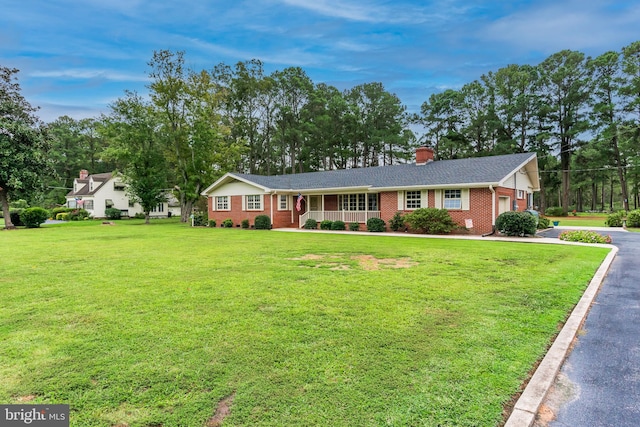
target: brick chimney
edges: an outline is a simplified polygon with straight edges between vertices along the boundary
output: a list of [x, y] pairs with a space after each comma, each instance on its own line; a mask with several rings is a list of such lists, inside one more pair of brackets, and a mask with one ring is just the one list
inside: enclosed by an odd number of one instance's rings
[[84, 169], [80, 171], [79, 175], [79, 179], [87, 179], [89, 174], [88, 172], [89, 171]]
[[416, 149], [416, 165], [423, 165], [434, 160], [434, 151], [432, 148], [423, 146]]

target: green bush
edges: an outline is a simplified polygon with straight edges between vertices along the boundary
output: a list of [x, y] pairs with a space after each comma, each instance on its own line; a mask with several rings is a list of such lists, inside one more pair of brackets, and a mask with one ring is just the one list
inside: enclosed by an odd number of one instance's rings
[[241, 221], [241, 228], [244, 229], [249, 229], [250, 225], [250, 221], [247, 219], [245, 219]]
[[23, 199], [19, 199], [9, 203], [10, 207], [10, 208], [21, 209], [21, 210], [24, 209], [28, 208], [29, 206], [27, 201]]
[[24, 225], [21, 220], [20, 216], [22, 212], [24, 209], [20, 208], [16, 208], [14, 209], [10, 209], [10, 218], [13, 225], [17, 227], [18, 226], [22, 226]]
[[57, 214], [56, 213], [55, 219], [57, 220], [68, 221], [69, 212], [61, 212]]
[[89, 218], [90, 215], [89, 212], [84, 209], [75, 209], [68, 213], [68, 219], [71, 221], [75, 221], [84, 220], [85, 218]]
[[255, 217], [254, 223], [255, 229], [260, 229], [267, 230], [271, 229], [271, 224], [269, 216], [265, 215], [259, 215]]
[[145, 214], [143, 212], [139, 212], [134, 215], [135, 220], [136, 219], [145, 219]]
[[331, 230], [332, 228], [332, 221], [328, 220], [322, 220], [320, 224], [320, 229], [323, 230]]
[[496, 220], [496, 229], [501, 233], [508, 236], [514, 236], [535, 235], [536, 231], [536, 218], [532, 215], [526, 212], [508, 211], [499, 215]]
[[400, 212], [396, 212], [389, 222], [389, 227], [392, 231], [396, 232], [405, 227], [405, 219], [401, 213]]
[[21, 222], [28, 228], [39, 228], [41, 224], [45, 222], [49, 216], [49, 212], [45, 209], [40, 207], [31, 207], [23, 210], [20, 215]]
[[537, 227], [539, 229], [544, 229], [549, 228], [550, 224], [550, 220], [547, 218], [540, 216], [539, 219]]
[[305, 229], [317, 229], [317, 221], [314, 219], [310, 219], [307, 219], [303, 227]]
[[367, 230], [370, 232], [382, 232], [386, 231], [386, 225], [385, 221], [379, 218], [370, 218], [367, 222]]
[[232, 219], [228, 218], [223, 221], [221, 225], [225, 228], [232, 228], [234, 225]]
[[639, 209], [628, 212], [627, 217], [627, 226], [630, 227], [636, 228], [640, 227], [640, 209]]
[[73, 211], [73, 208], [63, 207], [56, 207], [51, 210], [51, 218], [57, 218], [57, 215], [60, 213], [67, 213]]
[[203, 227], [207, 226], [208, 222], [208, 216], [206, 212], [195, 212], [193, 215], [193, 226], [199, 227]]
[[545, 214], [545, 215], [550, 216], [565, 216], [567, 215], [563, 213], [563, 211], [562, 207], [550, 207], [546, 209]]
[[113, 220], [117, 220], [121, 219], [121, 213], [120, 209], [114, 208], [109, 208], [105, 209], [105, 215], [107, 219]]
[[349, 230], [352, 231], [359, 231], [360, 227], [360, 224], [357, 222], [353, 222], [349, 223]]
[[334, 221], [331, 225], [331, 230], [345, 230], [346, 228], [346, 226], [344, 222], [340, 220], [336, 220], [338, 221]]
[[598, 233], [593, 231], [583, 230], [579, 230], [571, 231], [567, 230], [562, 232], [559, 236], [560, 240], [576, 242], [593, 243], [598, 243], [607, 244], [612, 243], [612, 239], [610, 235], [604, 236]]
[[217, 225], [215, 220], [209, 220], [208, 222], [208, 226], [213, 228], [217, 227], [215, 226]]
[[622, 227], [625, 214], [625, 212], [623, 211], [617, 211], [619, 212], [615, 212], [608, 215], [606, 220], [605, 221], [605, 225], [609, 227]]
[[453, 220], [446, 209], [430, 208], [420, 208], [404, 216], [404, 221], [408, 224], [411, 229], [421, 233], [432, 234], [445, 234], [450, 232], [458, 226]]

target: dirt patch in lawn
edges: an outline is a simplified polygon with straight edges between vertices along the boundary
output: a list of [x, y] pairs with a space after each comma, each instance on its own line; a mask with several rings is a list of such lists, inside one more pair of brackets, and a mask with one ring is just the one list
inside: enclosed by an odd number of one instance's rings
[[[386, 258], [382, 259], [369, 255], [356, 255], [348, 257], [349, 260], [354, 261], [363, 269], [369, 271], [379, 270], [385, 268], [410, 268], [418, 265], [418, 263], [413, 261], [409, 257], [401, 258]], [[352, 263], [348, 263], [344, 262], [345, 256], [341, 254], [328, 255], [308, 254], [298, 258], [290, 258], [290, 260], [311, 261], [319, 261], [312, 267], [317, 268], [328, 268], [332, 270], [348, 270], [352, 268]]]
[[235, 396], [235, 392], [234, 392], [220, 401], [215, 412], [214, 416], [208, 420], [205, 426], [208, 427], [217, 427], [221, 426], [224, 420], [231, 412], [231, 407], [233, 400]]

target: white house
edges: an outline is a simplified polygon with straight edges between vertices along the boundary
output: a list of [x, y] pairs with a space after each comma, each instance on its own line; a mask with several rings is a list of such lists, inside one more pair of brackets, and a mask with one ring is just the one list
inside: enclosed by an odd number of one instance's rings
[[[88, 170], [81, 170], [78, 178], [74, 178], [73, 189], [66, 196], [66, 206], [70, 208], [82, 208], [88, 211], [93, 218], [106, 218], [105, 209], [110, 208], [116, 208], [120, 210], [123, 217], [132, 217], [138, 213], [143, 213], [141, 205], [130, 198], [126, 191], [126, 185], [119, 174], [105, 173], [89, 175]], [[180, 216], [180, 205], [173, 195], [168, 194], [167, 201], [156, 206], [150, 213], [150, 217], [163, 217]]]

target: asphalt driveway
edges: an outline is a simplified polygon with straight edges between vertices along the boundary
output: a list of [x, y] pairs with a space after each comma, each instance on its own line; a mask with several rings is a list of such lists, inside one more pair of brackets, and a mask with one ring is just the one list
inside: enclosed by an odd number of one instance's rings
[[[591, 427], [596, 426], [635, 427], [640, 425], [640, 233], [617, 231], [606, 231], [612, 238], [619, 251], [610, 268], [595, 299], [582, 329], [578, 334], [575, 347], [563, 364], [554, 388], [542, 405], [555, 413], [555, 420], [537, 420], [536, 425], [547, 425], [551, 427]], [[541, 233], [545, 237], [556, 237], [561, 230], [556, 229]]]

